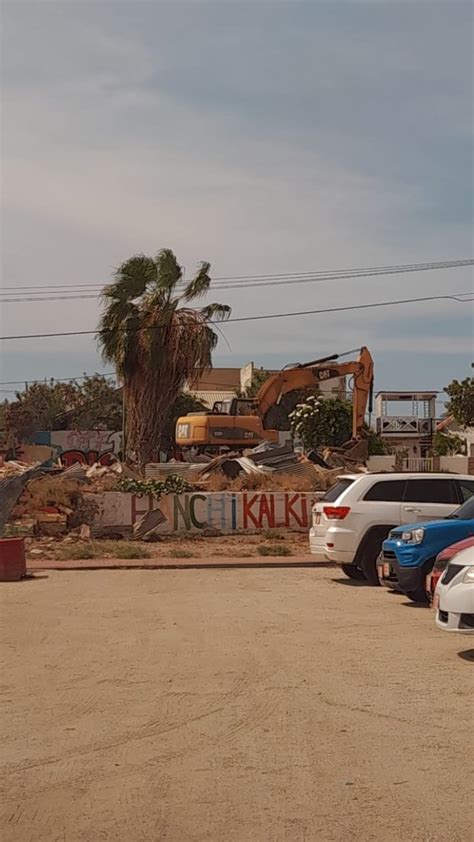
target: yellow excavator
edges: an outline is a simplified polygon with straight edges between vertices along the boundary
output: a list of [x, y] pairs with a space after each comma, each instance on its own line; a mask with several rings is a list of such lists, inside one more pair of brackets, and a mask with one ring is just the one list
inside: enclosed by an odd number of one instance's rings
[[312, 388], [331, 379], [353, 375], [353, 410], [352, 439], [343, 447], [349, 452], [363, 440], [363, 429], [366, 410], [372, 411], [373, 373], [373, 359], [368, 349], [363, 346], [356, 360], [341, 362], [338, 354], [289, 367], [269, 376], [260, 388], [255, 398], [236, 398], [215, 403], [210, 412], [195, 412], [179, 418], [176, 425], [176, 445], [183, 449], [195, 448], [199, 453], [217, 454], [226, 450], [238, 451], [256, 446], [264, 440], [279, 443], [279, 430], [289, 430], [288, 415], [297, 405], [301, 390]]

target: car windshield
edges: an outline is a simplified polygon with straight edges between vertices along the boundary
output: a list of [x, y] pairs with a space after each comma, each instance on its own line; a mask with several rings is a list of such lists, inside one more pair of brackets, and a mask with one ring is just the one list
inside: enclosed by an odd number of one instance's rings
[[454, 513], [448, 516], [448, 519], [474, 519], [474, 496], [473, 496], [459, 507]]

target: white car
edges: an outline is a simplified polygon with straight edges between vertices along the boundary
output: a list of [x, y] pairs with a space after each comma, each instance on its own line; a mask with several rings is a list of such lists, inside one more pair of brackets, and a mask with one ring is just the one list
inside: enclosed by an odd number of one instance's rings
[[456, 555], [452, 558], [437, 585], [432, 606], [436, 609], [435, 621], [437, 626], [445, 631], [469, 634], [474, 634], [474, 547], [469, 547]]
[[331, 561], [340, 565], [345, 574], [351, 578], [366, 579], [371, 585], [379, 585], [376, 563], [383, 541], [395, 526], [445, 518], [474, 494], [474, 476], [433, 473], [366, 473], [340, 476], [337, 482], [313, 508], [312, 521], [309, 537], [311, 553], [320, 561]]

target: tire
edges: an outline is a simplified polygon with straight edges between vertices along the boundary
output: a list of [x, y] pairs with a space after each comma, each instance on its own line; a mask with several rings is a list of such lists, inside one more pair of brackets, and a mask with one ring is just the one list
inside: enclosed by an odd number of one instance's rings
[[[430, 600], [426, 592], [423, 587], [410, 591], [404, 591], [404, 594], [412, 601], [416, 603], [423, 604], [428, 606], [430, 604]], [[427, 574], [431, 572], [433, 568], [434, 564], [434, 558], [424, 564], [422, 572], [422, 581], [425, 582]]]
[[365, 539], [360, 551], [360, 567], [369, 585], [376, 587], [380, 587], [380, 583], [377, 570], [377, 560], [381, 550], [381, 545], [383, 538], [380, 534], [374, 533]]
[[363, 572], [357, 565], [353, 564], [342, 564], [341, 568], [345, 575], [351, 579], [356, 580], [364, 580], [365, 576]]
[[406, 590], [404, 593], [412, 602], [428, 605], [429, 603], [427, 596], [424, 590], [418, 589], [420, 590], [411, 591], [407, 592]]

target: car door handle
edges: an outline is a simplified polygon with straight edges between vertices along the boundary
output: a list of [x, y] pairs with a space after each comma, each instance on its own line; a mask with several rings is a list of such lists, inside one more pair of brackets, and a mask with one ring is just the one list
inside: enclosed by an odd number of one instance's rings
[[421, 508], [411, 507], [405, 507], [405, 510], [406, 512], [421, 513]]

